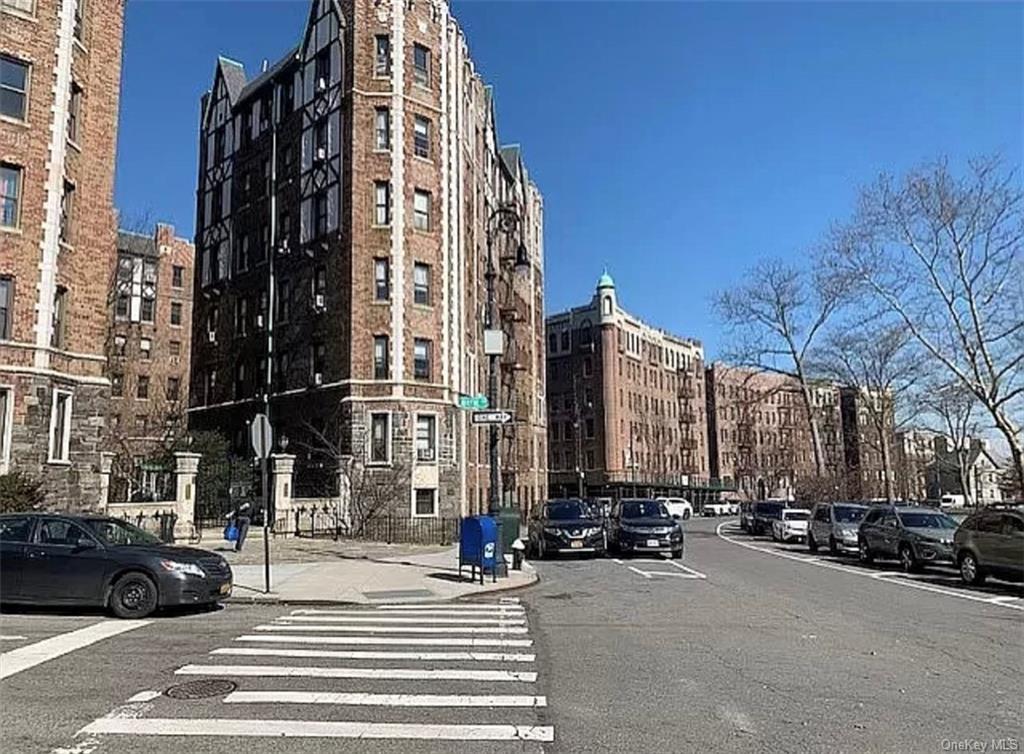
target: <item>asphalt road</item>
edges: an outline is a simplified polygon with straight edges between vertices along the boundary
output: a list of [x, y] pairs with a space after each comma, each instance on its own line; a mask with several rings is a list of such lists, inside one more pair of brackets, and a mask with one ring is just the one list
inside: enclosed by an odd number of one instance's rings
[[[730, 521], [690, 521], [684, 561], [647, 558], [543, 561], [540, 584], [512, 596], [419, 612], [415, 609], [332, 608], [340, 613], [307, 612], [311, 608], [232, 605], [223, 610], [162, 616], [142, 625], [110, 620], [102, 614], [5, 613], [0, 619], [0, 751], [55, 754], [254, 752], [648, 752], [735, 751], [951, 752], [954, 742], [1011, 739], [1021, 746], [1024, 663], [1024, 596], [1017, 586], [962, 589], [950, 571], [906, 579], [890, 567], [863, 568], [847, 558], [810, 557], [802, 548], [734, 534]], [[237, 687], [197, 699], [174, 699], [165, 693], [179, 684], [201, 679], [231, 680]]]

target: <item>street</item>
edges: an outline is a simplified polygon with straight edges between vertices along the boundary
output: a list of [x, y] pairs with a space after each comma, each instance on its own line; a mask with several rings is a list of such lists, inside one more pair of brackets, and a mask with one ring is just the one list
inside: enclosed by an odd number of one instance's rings
[[[803, 548], [738, 535], [733, 518], [688, 521], [686, 555], [681, 563], [659, 558], [542, 561], [540, 585], [505, 596], [491, 595], [477, 602], [359, 607], [254, 606], [231, 604], [221, 610], [160, 616], [102, 638], [82, 636], [81, 629], [96, 625], [125, 626], [101, 614], [9, 613], [2, 617], [4, 751], [18, 752], [219, 752], [238, 744], [253, 752], [346, 750], [400, 752], [505, 750], [522, 751], [943, 751], [950, 741], [1021, 740], [1024, 602], [1020, 588], [993, 583], [982, 590], [966, 590], [949, 577], [926, 573], [909, 579], [886, 567], [863, 568], [851, 560], [810, 557]], [[52, 637], [46, 659], [10, 674], [12, 652]], [[183, 688], [179, 685], [198, 680], [232, 682]]]

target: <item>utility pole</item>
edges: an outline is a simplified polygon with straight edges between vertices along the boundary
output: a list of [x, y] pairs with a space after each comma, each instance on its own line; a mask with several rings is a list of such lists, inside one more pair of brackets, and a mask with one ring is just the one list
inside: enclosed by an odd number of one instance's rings
[[[276, 227], [277, 146], [278, 135], [275, 115], [272, 111], [270, 115], [271, 133], [271, 150], [269, 184], [267, 188], [269, 196], [269, 248], [265, 251], [268, 255], [268, 286], [266, 320], [264, 324], [267, 332], [266, 347], [266, 357], [263, 396], [263, 413], [269, 425], [271, 414], [270, 400], [273, 384], [274, 350], [274, 323], [276, 290], [275, 271], [275, 260], [277, 248]], [[271, 504], [269, 487], [264, 480], [263, 489], [264, 543], [269, 553], [268, 534], [270, 517], [274, 515]], [[267, 473], [265, 467], [262, 475], [266, 481]], [[262, 465], [266, 466], [267, 460], [263, 458]]]

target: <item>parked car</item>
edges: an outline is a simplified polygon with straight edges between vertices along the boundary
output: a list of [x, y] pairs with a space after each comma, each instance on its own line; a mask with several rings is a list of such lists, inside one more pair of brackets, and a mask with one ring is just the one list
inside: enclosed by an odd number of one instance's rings
[[909, 506], [878, 505], [871, 508], [860, 523], [858, 533], [858, 552], [862, 562], [869, 563], [876, 559], [898, 559], [904, 571], [911, 572], [919, 570], [925, 563], [953, 563], [953, 537], [958, 523], [938, 509]]
[[867, 506], [853, 503], [818, 503], [812, 508], [807, 537], [808, 550], [815, 553], [820, 546], [827, 545], [831, 554], [836, 555], [842, 552], [856, 553], [858, 549], [858, 535], [859, 523], [867, 511]]
[[576, 499], [557, 499], [548, 501], [537, 507], [528, 524], [529, 551], [540, 559], [561, 552], [589, 553], [602, 555], [606, 552], [607, 540], [603, 517], [597, 507], [585, 501]]
[[753, 503], [749, 501], [744, 501], [739, 503], [739, 524], [741, 531], [747, 532], [751, 532], [753, 527]]
[[613, 507], [608, 524], [609, 546], [617, 552], [654, 552], [671, 553], [672, 558], [681, 558], [684, 550], [684, 535], [680, 522], [671, 515], [665, 503], [661, 500], [643, 499], [623, 499]]
[[739, 515], [740, 511], [740, 502], [735, 500], [727, 501], [728, 509], [728, 515]]
[[791, 508], [784, 508], [780, 513], [780, 517], [772, 522], [772, 539], [783, 543], [794, 541], [800, 542], [804, 541], [807, 535], [810, 513], [807, 509]]
[[691, 503], [684, 498], [668, 497], [659, 497], [658, 501], [664, 503], [670, 515], [674, 518], [680, 520], [687, 520], [691, 518], [693, 514], [693, 507]]
[[165, 544], [156, 537], [122, 520], [96, 515], [19, 513], [0, 515], [0, 595], [5, 603], [43, 605], [78, 605], [106, 607], [120, 618], [142, 618], [160, 607], [215, 603], [231, 594], [232, 573], [227, 561], [217, 554], [200, 549]]
[[751, 531], [754, 535], [759, 535], [771, 532], [774, 521], [779, 518], [782, 510], [786, 508], [786, 504], [779, 501], [762, 501], [753, 503]]
[[729, 513], [730, 507], [729, 503], [722, 501], [709, 501], [704, 503], [701, 509], [702, 516], [709, 517], [714, 517], [728, 515]]
[[954, 557], [962, 579], [969, 584], [982, 584], [988, 576], [1011, 581], [1024, 581], [1024, 507], [1010, 507], [994, 506], [971, 515], [961, 523], [953, 538]]

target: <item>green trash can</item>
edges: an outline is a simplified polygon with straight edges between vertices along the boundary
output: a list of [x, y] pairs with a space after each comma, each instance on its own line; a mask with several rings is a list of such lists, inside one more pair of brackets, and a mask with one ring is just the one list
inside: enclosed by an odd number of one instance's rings
[[512, 543], [520, 537], [520, 510], [515, 507], [506, 507], [499, 509], [498, 517], [501, 525], [502, 553], [509, 554], [512, 552], [511, 547]]

